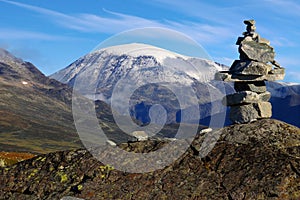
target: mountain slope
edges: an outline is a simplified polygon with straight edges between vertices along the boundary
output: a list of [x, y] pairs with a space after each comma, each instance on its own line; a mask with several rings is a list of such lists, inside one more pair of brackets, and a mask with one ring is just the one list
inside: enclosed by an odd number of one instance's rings
[[21, 151], [28, 151], [37, 153], [41, 153], [53, 151], [61, 149], [78, 148], [81, 144], [75, 130], [71, 113], [71, 105], [72, 90], [66, 85], [47, 77], [43, 74], [34, 66], [31, 63], [25, 62], [20, 59], [16, 58], [8, 52], [1, 49], [0, 52], [0, 131], [0, 150]]
[[[85, 150], [58, 152], [40, 156], [5, 169], [0, 169], [0, 183], [0, 198], [9, 199], [58, 199], [69, 196], [87, 199], [227, 199], [231, 200], [254, 199], [299, 199], [300, 175], [300, 129], [276, 120], [264, 119], [249, 124], [235, 125], [211, 132], [198, 134], [187, 151], [175, 162], [163, 169], [153, 172], [138, 174], [132, 174], [115, 170], [111, 166], [105, 165], [97, 161]], [[164, 145], [167, 141], [148, 140], [143, 142], [127, 143], [119, 145], [122, 149], [138, 153], [154, 151]], [[212, 136], [210, 142], [214, 142], [214, 135], [221, 135], [211, 152], [200, 151], [201, 146], [207, 134]]]
[[[31, 64], [15, 57], [5, 50], [0, 49], [0, 145], [0, 151], [13, 151], [39, 153], [44, 153], [82, 147], [82, 144], [76, 130], [72, 113], [72, 96], [73, 90], [68, 86], [53, 79], [47, 77]], [[100, 125], [105, 133], [107, 138], [117, 143], [136, 139], [124, 133], [115, 123], [110, 106], [99, 100], [95, 102], [79, 96], [84, 104], [88, 103], [95, 106], [95, 111]], [[169, 127], [165, 127], [160, 134], [173, 134], [176, 128]]]

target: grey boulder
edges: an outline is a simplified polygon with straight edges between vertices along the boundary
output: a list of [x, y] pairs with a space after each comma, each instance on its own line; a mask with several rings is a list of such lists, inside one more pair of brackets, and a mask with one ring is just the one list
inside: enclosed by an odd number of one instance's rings
[[230, 110], [230, 119], [232, 122], [240, 124], [241, 123], [248, 123], [254, 121], [258, 119], [266, 118], [270, 118], [272, 115], [272, 108], [271, 103], [267, 102], [258, 102], [260, 103], [249, 104], [237, 106], [232, 106]]
[[251, 60], [252, 60], [265, 63], [271, 62], [273, 61], [275, 57], [275, 53], [273, 48], [267, 44], [265, 43], [259, 43], [255, 41], [251, 41], [246, 40], [242, 41], [239, 48], [240, 58], [242, 60], [246, 60], [244, 59]]
[[271, 97], [271, 93], [269, 92], [267, 92], [259, 94], [254, 92], [248, 91], [241, 91], [243, 92], [238, 92], [233, 94], [227, 95], [223, 100], [223, 104], [229, 106], [233, 106], [247, 104], [255, 103], [260, 102], [265, 102], [269, 101]]

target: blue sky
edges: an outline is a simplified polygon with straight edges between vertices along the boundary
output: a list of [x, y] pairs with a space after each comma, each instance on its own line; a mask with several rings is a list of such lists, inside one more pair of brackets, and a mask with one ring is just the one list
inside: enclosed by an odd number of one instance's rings
[[269, 39], [277, 54], [276, 59], [281, 65], [285, 67], [287, 72], [285, 81], [292, 82], [300, 82], [300, 3], [296, 0], [202, 0], [123, 0], [22, 0], [16, 1], [0, 0], [0, 47], [7, 49], [16, 55], [35, 64], [44, 74], [49, 75], [65, 67], [80, 57], [91, 51], [103, 41], [121, 32], [136, 28], [155, 27], [163, 27], [184, 33], [201, 45], [215, 61], [229, 65], [238, 57], [236, 42], [237, 37], [241, 35], [245, 28], [243, 19], [255, 19], [257, 23], [257, 32], [263, 37]]

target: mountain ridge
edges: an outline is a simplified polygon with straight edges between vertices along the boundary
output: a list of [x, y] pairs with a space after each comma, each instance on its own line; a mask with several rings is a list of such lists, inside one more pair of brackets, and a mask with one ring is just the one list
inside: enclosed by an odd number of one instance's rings
[[77, 135], [72, 119], [70, 103], [71, 105], [72, 90], [70, 87], [55, 80], [47, 77], [32, 64], [21, 59], [17, 58], [8, 52], [2, 49], [0, 52], [0, 111], [2, 114], [0, 117], [0, 132], [1, 136], [0, 143], [1, 145], [0, 150], [5, 151], [23, 151], [37, 153], [43, 153], [61, 149], [76, 148], [80, 147], [81, 143]]

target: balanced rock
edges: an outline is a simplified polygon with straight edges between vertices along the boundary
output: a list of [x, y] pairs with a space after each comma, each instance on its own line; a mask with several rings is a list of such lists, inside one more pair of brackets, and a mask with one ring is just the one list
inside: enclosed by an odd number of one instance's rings
[[246, 91], [250, 91], [258, 93], [263, 93], [267, 91], [267, 89], [266, 85], [264, 81], [257, 81], [255, 82], [235, 82], [234, 84], [234, 88], [237, 92]]
[[218, 80], [230, 82], [248, 82], [267, 81], [272, 81], [283, 80], [285, 75], [285, 69], [283, 68], [276, 68], [278, 69], [273, 69], [266, 75], [244, 75], [240, 74], [232, 73], [229, 71], [222, 71], [215, 74], [215, 80]]
[[259, 43], [255, 41], [249, 41], [246, 40], [242, 41], [239, 48], [240, 58], [242, 60], [252, 60], [265, 63], [271, 62], [274, 60], [275, 54], [274, 49], [270, 46], [264, 43]]
[[239, 47], [240, 59], [233, 62], [229, 71], [221, 71], [214, 76], [216, 80], [230, 81], [235, 82], [234, 87], [237, 92], [229, 95], [223, 98], [223, 104], [231, 107], [230, 116], [231, 121], [235, 123], [246, 123], [263, 118], [270, 118], [272, 115], [272, 107], [269, 102], [271, 95], [267, 90], [266, 85], [264, 81], [271, 81], [282, 80], [285, 75], [285, 70], [281, 67], [279, 63], [274, 60], [275, 54], [273, 47], [270, 46], [270, 41], [261, 37], [256, 31], [255, 20], [246, 20], [243, 22], [247, 25], [246, 32], [243, 33], [244, 37], [239, 37], [236, 43]]
[[239, 105], [248, 104], [260, 102], [265, 102], [269, 101], [271, 97], [271, 93], [269, 92], [262, 93], [260, 94], [250, 91], [242, 91], [229, 95], [227, 95], [223, 100], [223, 104], [228, 106], [232, 106]]
[[255, 20], [251, 19], [252, 20], [244, 20], [244, 24], [246, 24], [248, 26], [254, 26], [256, 24]]
[[236, 60], [232, 65], [231, 69], [230, 67], [230, 72], [235, 74], [248, 75], [266, 75], [272, 70], [272, 66], [268, 64], [260, 62], [248, 60], [247, 61], [237, 60]]
[[246, 30], [247, 30], [246, 34], [253, 33], [256, 31], [255, 21], [253, 20], [245, 20], [244, 23], [245, 24], [247, 25]]
[[267, 102], [261, 102], [257, 103], [249, 104], [237, 106], [232, 106], [230, 110], [230, 118], [233, 122], [238, 124], [243, 123], [248, 123], [254, 121], [258, 119], [266, 118], [270, 118], [272, 115], [272, 108], [271, 103]]

